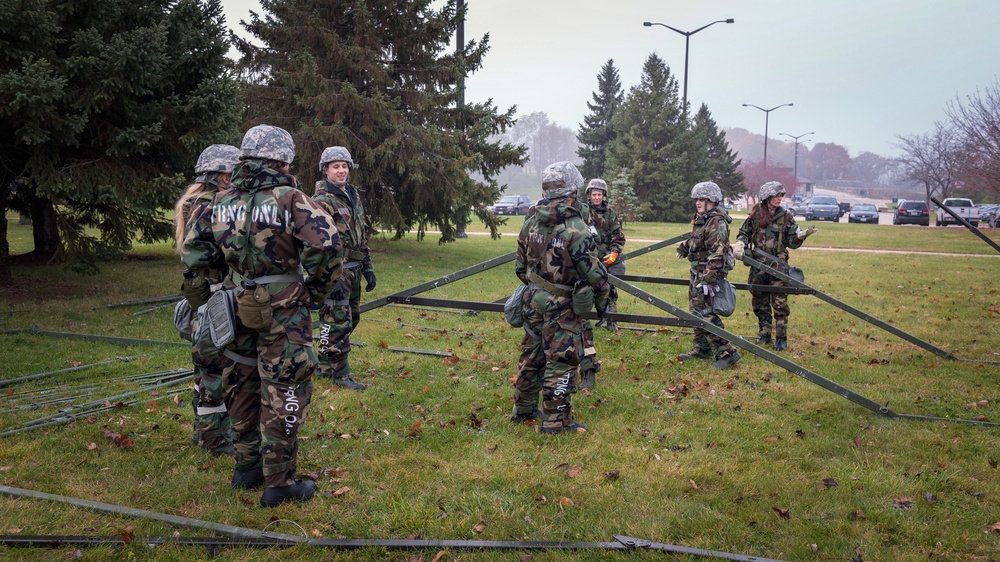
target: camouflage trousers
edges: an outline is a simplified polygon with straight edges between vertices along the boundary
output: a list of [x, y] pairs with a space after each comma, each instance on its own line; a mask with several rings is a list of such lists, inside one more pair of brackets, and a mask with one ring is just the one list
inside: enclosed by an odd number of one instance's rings
[[356, 328], [360, 320], [361, 267], [350, 269], [344, 269], [341, 277], [333, 294], [347, 295], [345, 299], [337, 301], [325, 301], [319, 311], [320, 326], [317, 341], [319, 363], [316, 372], [317, 376], [332, 377], [343, 377], [350, 373], [348, 357], [351, 349], [350, 336]]
[[[619, 277], [626, 274], [626, 261], [619, 261], [607, 268], [609, 274]], [[612, 286], [611, 285], [609, 293], [609, 312], [617, 312], [617, 308], [618, 292], [616, 287]]]
[[266, 487], [294, 485], [298, 447], [297, 436], [306, 419], [313, 389], [312, 376], [318, 360], [313, 346], [310, 310], [306, 306], [273, 307], [274, 321], [269, 331], [261, 331], [242, 329], [229, 349], [242, 357], [239, 361], [227, 358], [224, 374], [224, 387], [234, 438], [234, 453], [237, 470], [250, 470], [263, 466]]
[[[711, 323], [716, 326], [724, 329], [722, 318], [712, 312], [712, 299], [703, 293], [703, 290], [695, 286], [700, 282], [700, 274], [692, 273], [689, 289], [689, 311], [696, 316]], [[725, 339], [697, 326], [694, 330], [694, 349], [706, 354], [713, 355], [717, 360], [726, 357], [736, 351], [735, 347]]]
[[[752, 298], [752, 309], [758, 320], [759, 334], [770, 336], [772, 332], [772, 318], [773, 318], [775, 338], [786, 338], [788, 318], [790, 311], [787, 294], [774, 292], [750, 291]], [[789, 285], [784, 281], [773, 276], [762, 270], [751, 267], [747, 283], [776, 287], [786, 287]], [[786, 273], [786, 268], [779, 264], [773, 265], [779, 272]]]
[[592, 371], [595, 375], [601, 370], [601, 363], [597, 359], [597, 354], [594, 342], [594, 337], [593, 324], [589, 321], [583, 321], [583, 353], [580, 359], [578, 370], [581, 379], [583, 374]]
[[522, 342], [514, 394], [515, 414], [529, 414], [537, 407], [540, 392], [543, 404], [541, 424], [543, 428], [559, 428], [573, 424], [570, 394], [577, 368], [580, 364], [583, 347], [583, 319], [573, 313], [570, 298], [555, 296], [541, 289], [531, 289], [524, 292], [525, 306], [525, 336]]
[[225, 361], [223, 357], [208, 359], [193, 349], [192, 358], [194, 369], [194, 382], [193, 386], [194, 396], [192, 402], [194, 409], [194, 432], [196, 441], [199, 446], [210, 451], [231, 442], [230, 421], [223, 394], [223, 370]]

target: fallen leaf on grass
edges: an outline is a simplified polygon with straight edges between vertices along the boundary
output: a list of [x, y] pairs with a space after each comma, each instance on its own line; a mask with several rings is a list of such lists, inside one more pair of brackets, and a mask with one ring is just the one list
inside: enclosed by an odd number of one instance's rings
[[851, 441], [851, 445], [856, 448], [858, 448], [862, 447], [863, 443], [863, 441], [859, 435], [858, 437], [856, 437]]
[[693, 489], [697, 490], [698, 488], [698, 487], [694, 480], [689, 480], [689, 482]]
[[473, 531], [476, 533], [482, 533], [485, 529], [485, 523], [481, 522], [479, 523], [473, 527]]
[[96, 443], [92, 442], [87, 445], [87, 450], [96, 450], [98, 447]]
[[344, 486], [340, 488], [331, 493], [334, 497], [338, 497], [343, 495], [350, 491], [350, 487]]
[[814, 543], [811, 543], [808, 545], [812, 552], [818, 552], [818, 545]]
[[567, 474], [570, 478], [574, 478], [582, 472], [582, 468], [578, 463], [567, 470]]
[[535, 501], [541, 504], [545, 504], [547, 503], [547, 499], [546, 496], [543, 495], [535, 499]]
[[613, 482], [619, 479], [620, 475], [619, 471], [608, 471], [610, 472], [605, 472], [604, 475], [607, 481], [612, 482]]
[[835, 479], [831, 478], [824, 478], [821, 483], [817, 485], [817, 489], [821, 490], [825, 490], [831, 488], [837, 487], [838, 484]]
[[419, 436], [422, 432], [421, 421], [417, 420], [411, 427], [408, 436]]
[[531, 562], [533, 559], [533, 555], [527, 554], [522, 554], [520, 555], [519, 556], [519, 562]]
[[403, 336], [403, 337], [413, 339], [415, 339], [415, 337], [413, 334], [409, 333], [405, 333]]
[[913, 503], [911, 498], [903, 496], [899, 496], [893, 500], [893, 507], [896, 508], [903, 509], [913, 507]]
[[926, 500], [928, 504], [932, 504], [936, 502], [936, 497], [933, 493], [927, 492], [925, 495], [925, 500]]
[[116, 432], [114, 432], [107, 430], [103, 431], [104, 436], [112, 440], [115, 446], [124, 449], [134, 447], [135, 443], [129, 438]]
[[446, 551], [439, 551], [436, 555], [432, 560], [431, 562], [440, 562], [441, 559], [446, 555]]
[[442, 360], [445, 365], [452, 365], [457, 364], [460, 360], [460, 359], [457, 355], [453, 354], [453, 355], [446, 357]]
[[1000, 533], [1000, 522], [999, 522], [992, 524], [989, 529], [991, 532], [995, 532]]
[[776, 512], [781, 518], [786, 519], [790, 519], [790, 514], [788, 509], [781, 508], [777, 507], [772, 507], [772, 511]]
[[559, 503], [560, 510], [562, 510], [567, 507], [573, 507], [574, 505], [573, 501], [569, 498], [567, 497], [564, 497], [560, 498]]
[[75, 560], [79, 559], [83, 557], [82, 553], [80, 549], [75, 550], [71, 551], [66, 554], [65, 560]]

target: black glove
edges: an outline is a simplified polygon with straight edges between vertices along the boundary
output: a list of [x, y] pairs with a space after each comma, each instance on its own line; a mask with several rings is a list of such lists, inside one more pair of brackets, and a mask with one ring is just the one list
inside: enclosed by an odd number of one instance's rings
[[599, 327], [607, 321], [610, 307], [610, 302], [606, 301], [606, 303], [603, 307], [599, 306], [597, 308], [597, 314], [599, 319], [595, 326], [595, 327]]
[[373, 270], [370, 269], [363, 271], [363, 275], [367, 283], [365, 289], [366, 292], [372, 292], [376, 287], [377, 281], [376, 276]]
[[208, 302], [211, 295], [210, 285], [204, 277], [198, 276], [187, 277], [187, 273], [182, 283], [181, 292], [187, 300], [191, 308], [196, 311], [200, 306]]

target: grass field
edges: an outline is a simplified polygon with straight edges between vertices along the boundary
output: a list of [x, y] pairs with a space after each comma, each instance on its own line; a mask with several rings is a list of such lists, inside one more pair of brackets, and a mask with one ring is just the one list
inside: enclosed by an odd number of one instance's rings
[[[748, 352], [734, 368], [714, 372], [706, 361], [679, 362], [675, 356], [690, 349], [691, 335], [682, 330], [595, 332], [602, 367], [596, 389], [575, 395], [574, 412], [591, 430], [579, 435], [546, 436], [508, 421], [521, 332], [506, 325], [500, 314], [388, 306], [366, 313], [354, 339], [365, 344], [351, 352], [354, 370], [371, 388], [360, 394], [318, 380], [301, 443], [299, 471], [317, 481], [322, 492], [311, 502], [265, 510], [257, 506], [258, 493], [231, 490], [232, 463], [192, 447], [190, 392], [138, 396], [136, 405], [115, 408], [68, 423], [0, 437], [0, 484], [236, 526], [323, 538], [611, 541], [616, 533], [689, 547], [785, 560], [1000, 560], [1000, 430], [957, 420], [1000, 422], [997, 252], [964, 229], [825, 224], [791, 260], [805, 271], [807, 283], [959, 358], [945, 360], [812, 296], [792, 295], [788, 359], [899, 413], [946, 418], [935, 422], [883, 418]], [[138, 246], [126, 261], [104, 264], [96, 277], [78, 277], [55, 265], [15, 268], [13, 290], [0, 291], [0, 332], [25, 328], [179, 342], [167, 307], [135, 315], [152, 304], [107, 308], [108, 304], [178, 293], [181, 266], [168, 244]], [[133, 355], [136, 359], [1, 387], [0, 432], [55, 413], [57, 406], [18, 410], [34, 393], [73, 390], [95, 401], [139, 388], [123, 377], [188, 366], [187, 348], [77, 340], [18, 331], [0, 334], [0, 381]], [[163, 546], [154, 549], [135, 543], [121, 550], [99, 545], [80, 550], [86, 560], [539, 560], [695, 560], [656, 552], [399, 550], [260, 549]], [[499, 241], [478, 235], [442, 246], [434, 238], [372, 241], [379, 288], [362, 300], [379, 298], [514, 250], [520, 216], [509, 220]], [[0, 497], [0, 535], [209, 535], [205, 532], [38, 500]], [[493, 301], [506, 296], [516, 284], [511, 263], [424, 294], [447, 299]], [[669, 248], [628, 261], [628, 273], [685, 278], [687, 265]], [[74, 560], [78, 547], [56, 546], [50, 549], [0, 547], [0, 560]], [[629, 239], [662, 240], [690, 230], [683, 224], [627, 224]], [[749, 338], [757, 331], [747, 293], [743, 293], [726, 329]], [[684, 286], [644, 284], [642, 288], [685, 310]], [[14, 255], [30, 250], [30, 229], [11, 223], [9, 234]], [[621, 295], [621, 312], [664, 314], [630, 295]], [[456, 354], [456, 359], [389, 351], [390, 346]], [[747, 269], [739, 264], [730, 279], [745, 282]], [[648, 245], [632, 241], [625, 251]]]

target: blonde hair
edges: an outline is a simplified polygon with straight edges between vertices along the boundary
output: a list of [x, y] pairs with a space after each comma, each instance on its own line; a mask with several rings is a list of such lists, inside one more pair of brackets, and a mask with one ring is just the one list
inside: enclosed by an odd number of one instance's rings
[[189, 185], [174, 206], [174, 220], [175, 250], [180, 255], [189, 222], [192, 217], [186, 215], [186, 211], [190, 210], [187, 204], [194, 199], [205, 193], [215, 191], [216, 186], [206, 182], [196, 182]]

